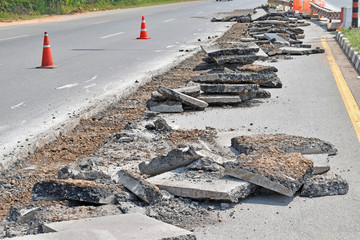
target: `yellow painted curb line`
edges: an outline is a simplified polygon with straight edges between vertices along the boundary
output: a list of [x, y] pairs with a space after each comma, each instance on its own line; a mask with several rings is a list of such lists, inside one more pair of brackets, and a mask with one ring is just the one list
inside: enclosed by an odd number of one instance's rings
[[329, 64], [336, 82], [337, 86], [342, 97], [343, 101], [348, 113], [350, 119], [352, 123], [357, 136], [359, 143], [360, 141], [360, 110], [344, 78], [339, 67], [338, 66], [330, 48], [326, 40], [325, 36], [321, 37], [321, 42], [323, 47], [326, 51], [328, 56], [327, 57]]

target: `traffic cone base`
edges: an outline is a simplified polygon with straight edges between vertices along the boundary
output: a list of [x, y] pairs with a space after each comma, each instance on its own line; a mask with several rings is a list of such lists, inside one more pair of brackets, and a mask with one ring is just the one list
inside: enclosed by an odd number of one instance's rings
[[147, 31], [146, 27], [145, 20], [144, 16], [142, 16], [141, 28], [140, 37], [136, 38], [139, 39], [150, 39], [152, 38], [147, 36]]
[[45, 31], [44, 38], [44, 42], [42, 58], [42, 63], [40, 67], [36, 67], [39, 69], [51, 69], [59, 67], [55, 65], [54, 66], [53, 62], [51, 50], [50, 44], [47, 31], [46, 33]]

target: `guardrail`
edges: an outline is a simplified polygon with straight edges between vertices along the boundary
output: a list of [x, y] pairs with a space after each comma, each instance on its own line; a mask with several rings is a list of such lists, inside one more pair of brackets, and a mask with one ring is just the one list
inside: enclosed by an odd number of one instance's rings
[[331, 10], [324, 7], [322, 7], [317, 4], [311, 2], [310, 5], [310, 9], [314, 12], [321, 16], [322, 16], [331, 20], [341, 20], [341, 12], [336, 12]]

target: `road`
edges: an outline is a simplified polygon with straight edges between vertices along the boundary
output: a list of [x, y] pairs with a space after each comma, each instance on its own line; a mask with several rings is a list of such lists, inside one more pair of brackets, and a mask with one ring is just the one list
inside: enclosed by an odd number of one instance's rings
[[[234, 204], [220, 214], [221, 222], [215, 225], [196, 229], [195, 233], [198, 239], [202, 240], [231, 239], [300, 239], [359, 239], [360, 233], [360, 189], [359, 184], [360, 164], [359, 160], [360, 152], [359, 139], [349, 117], [328, 62], [329, 51], [324, 54], [295, 57], [291, 60], [280, 60], [276, 63], [267, 63], [278, 68], [278, 75], [283, 83], [283, 89], [270, 89], [272, 97], [257, 106], [239, 109], [235, 108], [229, 109], [215, 108], [194, 114], [172, 115], [166, 116], [165, 120], [177, 126], [181, 129], [203, 129], [207, 127], [216, 128], [219, 132], [218, 144], [225, 147], [230, 147], [232, 137], [243, 135], [280, 133], [310, 137], [316, 137], [334, 144], [338, 150], [338, 154], [330, 158], [331, 171], [340, 175], [349, 182], [349, 191], [347, 195], [315, 198], [304, 198], [297, 195], [291, 198], [272, 193], [262, 194], [242, 200], [240, 204]], [[356, 80], [357, 75], [335, 42], [332, 34], [327, 32], [313, 22], [311, 27], [305, 28], [306, 42], [316, 47], [323, 47], [320, 41], [321, 36], [327, 36], [327, 42], [332, 46], [333, 52], [341, 56], [335, 56], [339, 64], [344, 64], [342, 70], [344, 75], [351, 73], [348, 77]]]
[[[32, 137], [44, 131], [55, 127], [71, 118], [78, 113], [101, 100], [126, 91], [130, 87], [143, 80], [152, 73], [167, 66], [182, 55], [178, 50], [189, 48], [197, 43], [198, 39], [206, 40], [208, 36], [215, 36], [225, 29], [226, 23], [211, 23], [210, 19], [219, 13], [241, 9], [253, 8], [267, 1], [261, 0], [239, 0], [219, 2], [213, 0], [182, 3], [81, 15], [56, 19], [53, 22], [0, 27], [0, 157], [5, 154], [2, 159], [4, 161], [9, 151], [16, 147], [26, 146], [28, 137]], [[36, 69], [41, 62], [43, 35], [46, 30], [49, 35], [54, 63], [60, 68], [49, 70]], [[149, 40], [136, 40], [140, 33], [141, 16], [145, 16], [148, 35], [153, 39]]]

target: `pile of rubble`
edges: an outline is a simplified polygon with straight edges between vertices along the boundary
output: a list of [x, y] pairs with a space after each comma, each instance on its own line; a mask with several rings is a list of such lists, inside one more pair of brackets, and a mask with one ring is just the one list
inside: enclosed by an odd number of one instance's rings
[[[253, 99], [270, 98], [271, 94], [262, 88], [282, 88], [282, 83], [276, 74], [277, 70], [275, 67], [265, 66], [254, 64], [257, 61], [267, 61], [265, 60], [277, 61], [273, 56], [280, 55], [290, 58], [287, 55], [305, 55], [317, 53], [324, 53], [324, 50], [319, 48], [313, 48], [299, 40], [304, 38], [304, 31], [301, 27], [311, 25], [303, 20], [303, 16], [292, 11], [280, 12], [268, 7], [256, 8], [249, 16], [239, 16], [238, 22], [243, 22], [247, 18], [249, 23], [241, 37], [235, 41], [220, 41], [206, 45], [201, 46], [202, 50], [206, 55], [202, 60], [204, 61], [193, 69], [196, 71], [202, 70], [208, 70], [198, 75], [191, 76], [186, 87], [178, 89], [171, 89], [161, 86], [153, 94], [147, 105], [151, 111], [167, 113], [178, 113], [187, 110], [203, 110], [210, 105], [238, 105]], [[225, 18], [221, 21], [231, 21], [234, 17], [232, 15], [232, 19]]]
[[[219, 222], [217, 211], [230, 207], [229, 203], [237, 203], [243, 199], [259, 193], [261, 189], [267, 189], [289, 197], [299, 192], [301, 196], [316, 197], [348, 193], [348, 183], [339, 176], [330, 172], [328, 155], [335, 155], [337, 150], [331, 144], [318, 139], [284, 135], [258, 135], [234, 137], [231, 141], [232, 151], [216, 145], [214, 140], [216, 129], [184, 131], [174, 130], [161, 118], [153, 121], [159, 112], [179, 113], [185, 110], [202, 110], [212, 105], [236, 105], [260, 98], [270, 98], [270, 93], [263, 88], [281, 88], [282, 84], [276, 73], [276, 67], [253, 64], [257, 61], [264, 61], [277, 54], [294, 54], [295, 49], [305, 54], [323, 52], [301, 44], [303, 32], [299, 27], [306, 26], [301, 16], [292, 12], [276, 12], [269, 8], [259, 8], [247, 16], [240, 16], [236, 21], [250, 21], [243, 36], [236, 41], [218, 42], [202, 46], [203, 62], [194, 68], [194, 71], [207, 71], [189, 77], [186, 87], [172, 89], [159, 84], [157, 91], [153, 92], [146, 106], [153, 112], [147, 112], [137, 121], [127, 123], [123, 130], [110, 136], [98, 150], [90, 157], [77, 159], [73, 162], [55, 170], [56, 176], [31, 176], [36, 183], [32, 185], [31, 203], [13, 205], [6, 220], [0, 223], [0, 237], [12, 237], [21, 235], [68, 230], [61, 236], [67, 236], [72, 229], [84, 231], [80, 226], [86, 224], [88, 230], [84, 234], [98, 235], [96, 226], [101, 222], [119, 223], [116, 227], [109, 223], [108, 229], [100, 234], [112, 240], [110, 233], [119, 234], [119, 226], [123, 226], [123, 231], [134, 236], [143, 230], [152, 235], [149, 229], [160, 223], [162, 229], [170, 229], [166, 234], [162, 232], [160, 236], [166, 239], [196, 239], [192, 232], [167, 225], [165, 228], [160, 221], [190, 230], [198, 226]], [[92, 220], [67, 222], [61, 227], [52, 222], [75, 220], [85, 218], [96, 218]], [[11, 176], [11, 181], [26, 181], [29, 176]], [[6, 191], [13, 186], [0, 184], [0, 192]], [[124, 230], [130, 230], [129, 224], [138, 227], [130, 233]], [[118, 117], [122, 122], [122, 116], [108, 116], [108, 119]], [[10, 178], [10, 173], [6, 173], [3, 178]]]

